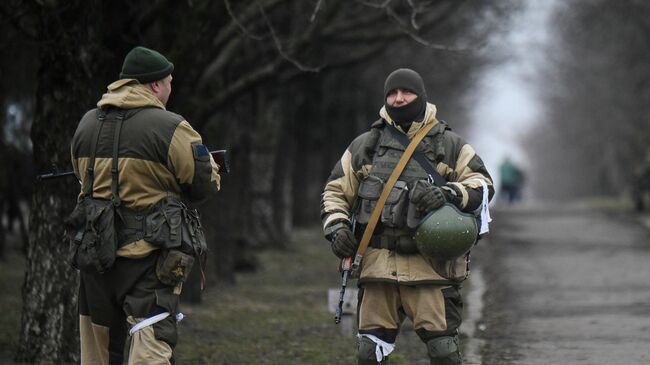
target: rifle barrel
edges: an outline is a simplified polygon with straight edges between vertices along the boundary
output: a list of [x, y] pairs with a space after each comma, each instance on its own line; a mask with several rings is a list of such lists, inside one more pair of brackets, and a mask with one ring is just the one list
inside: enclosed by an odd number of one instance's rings
[[[230, 165], [229, 156], [226, 150], [218, 150], [214, 151], [209, 151], [215, 161], [219, 166], [219, 173], [230, 173]], [[39, 181], [66, 177], [70, 176], [74, 176], [74, 171], [66, 171], [64, 172], [55, 172], [36, 175], [36, 179]], [[57, 170], [55, 167], [55, 171]]]
[[339, 324], [341, 320], [343, 303], [344, 303], [344, 297], [347, 285], [349, 270], [343, 270], [342, 276], [341, 291], [340, 289], [339, 301], [335, 314], [335, 324]]
[[66, 171], [68, 172], [54, 173], [50, 173], [37, 175], [36, 178], [38, 181], [52, 179], [65, 177], [70, 176], [74, 176], [74, 172], [72, 171]]

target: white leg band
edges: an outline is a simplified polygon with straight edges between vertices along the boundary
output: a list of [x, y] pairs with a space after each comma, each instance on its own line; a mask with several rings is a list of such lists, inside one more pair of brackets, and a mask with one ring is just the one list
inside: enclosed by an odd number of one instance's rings
[[[170, 316], [170, 312], [164, 312], [145, 319], [141, 321], [136, 324], [129, 330], [129, 334], [132, 335], [136, 332], [146, 327], [154, 324]], [[176, 321], [179, 322], [185, 317], [181, 312], [176, 315]]]
[[365, 337], [373, 341], [376, 345], [375, 353], [377, 362], [380, 362], [391, 353], [394, 352], [395, 344], [388, 343], [384, 341], [373, 335], [367, 334], [358, 334], [358, 337]]

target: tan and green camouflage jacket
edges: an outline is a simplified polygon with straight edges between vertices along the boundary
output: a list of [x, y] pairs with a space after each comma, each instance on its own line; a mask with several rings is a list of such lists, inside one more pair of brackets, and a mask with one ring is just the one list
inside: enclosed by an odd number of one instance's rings
[[[413, 124], [406, 135], [411, 140], [423, 126], [432, 123], [436, 124], [427, 134], [425, 141], [437, 140], [440, 148], [433, 152], [430, 143], [417, 148], [423, 148], [425, 156], [433, 161], [435, 156], [437, 171], [462, 194], [459, 209], [466, 211], [472, 211], [480, 207], [483, 195], [482, 180], [488, 188], [490, 199], [494, 193], [493, 182], [483, 162], [472, 147], [445, 125], [436, 119], [436, 106], [428, 103], [423, 121]], [[324, 229], [335, 222], [342, 220], [350, 222], [354, 212], [360, 182], [369, 175], [372, 168], [373, 157], [377, 149], [377, 144], [383, 129], [383, 122], [376, 122], [371, 129], [353, 140], [333, 169], [325, 186], [321, 202], [321, 216]], [[462, 263], [437, 263], [435, 259], [425, 257], [419, 254], [401, 254], [389, 250], [369, 247], [364, 256], [360, 278], [360, 283], [372, 281], [384, 281], [408, 284], [427, 283], [449, 284], [449, 272], [441, 276], [441, 267], [462, 266]], [[395, 125], [382, 106], [380, 116], [387, 123]], [[412, 159], [408, 165], [418, 163]], [[455, 273], [461, 277], [464, 273]], [[399, 131], [403, 132], [400, 127], [396, 126]]]
[[[118, 156], [119, 180], [119, 196], [124, 207], [136, 211], [142, 211], [149, 208], [166, 196], [173, 196], [193, 200], [201, 199], [220, 189], [220, 177], [218, 173], [218, 166], [210, 156], [210, 163], [197, 163], [194, 156], [196, 145], [202, 144], [201, 137], [182, 116], [165, 110], [164, 106], [150, 90], [133, 79], [121, 79], [108, 86], [108, 90], [97, 104], [97, 107], [110, 113], [118, 109], [126, 112], [120, 135]], [[93, 198], [111, 200], [111, 169], [115, 123], [105, 123], [99, 136], [97, 147], [94, 173]], [[87, 168], [89, 163], [94, 132], [99, 123], [97, 117], [98, 109], [92, 109], [83, 116], [78, 126], [71, 143], [71, 154], [73, 168], [83, 187], [87, 184]], [[144, 257], [156, 248], [144, 240], [139, 240], [118, 249], [118, 256], [131, 257]], [[83, 198], [83, 189], [78, 198]]]

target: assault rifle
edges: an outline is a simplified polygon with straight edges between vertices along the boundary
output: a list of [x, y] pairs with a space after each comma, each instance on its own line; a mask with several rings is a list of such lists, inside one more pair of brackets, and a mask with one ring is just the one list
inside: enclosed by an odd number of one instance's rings
[[[209, 151], [215, 161], [219, 167], [219, 173], [230, 173], [230, 163], [229, 156], [226, 150], [217, 150], [213, 151]], [[74, 176], [74, 171], [68, 171], [60, 172], [57, 166], [53, 164], [52, 172], [38, 175], [35, 177], [38, 181], [61, 178], [70, 176]]]
[[[342, 258], [339, 264], [339, 270], [341, 273], [342, 278], [341, 283], [341, 287], [339, 295], [339, 300], [338, 305], [335, 312], [335, 324], [339, 324], [341, 321], [342, 312], [343, 310], [344, 298], [348, 280], [352, 272], [358, 270], [357, 266], [353, 267], [353, 256]], [[356, 218], [354, 215], [351, 222], [352, 224], [352, 231], [355, 232], [356, 228]]]

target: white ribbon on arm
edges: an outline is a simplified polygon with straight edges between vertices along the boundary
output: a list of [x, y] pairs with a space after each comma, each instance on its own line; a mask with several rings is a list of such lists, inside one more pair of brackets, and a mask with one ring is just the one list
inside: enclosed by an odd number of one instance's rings
[[481, 219], [481, 225], [479, 234], [489, 233], [489, 224], [492, 220], [489, 211], [489, 191], [487, 185], [484, 180], [480, 179], [475, 179], [481, 183], [483, 192], [483, 196], [480, 215]]
[[[145, 319], [141, 321], [136, 324], [129, 330], [129, 334], [132, 335], [136, 332], [146, 327], [154, 324], [170, 316], [170, 312], [164, 312]], [[175, 318], [176, 322], [180, 322], [184, 317], [183, 313], [178, 313]]]
[[384, 341], [373, 335], [367, 334], [358, 334], [358, 338], [365, 337], [373, 341], [376, 345], [375, 353], [377, 362], [380, 362], [391, 353], [394, 352], [395, 344], [388, 343]]

